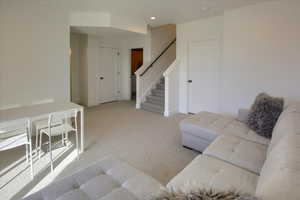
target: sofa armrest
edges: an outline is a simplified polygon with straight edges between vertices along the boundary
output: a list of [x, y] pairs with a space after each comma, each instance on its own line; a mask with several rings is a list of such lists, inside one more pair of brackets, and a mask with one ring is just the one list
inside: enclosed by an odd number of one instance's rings
[[247, 122], [250, 112], [250, 110], [248, 109], [240, 109], [238, 112], [238, 120], [245, 123]]

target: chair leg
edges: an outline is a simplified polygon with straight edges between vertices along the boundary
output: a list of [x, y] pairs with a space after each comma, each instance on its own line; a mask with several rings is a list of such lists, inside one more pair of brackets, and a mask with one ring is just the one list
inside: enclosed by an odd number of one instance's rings
[[51, 165], [51, 172], [55, 171], [54, 170], [53, 165], [52, 150], [52, 145], [51, 136], [49, 136], [49, 153]]
[[77, 156], [77, 160], [79, 160], [79, 148], [78, 135], [78, 130], [75, 131], [76, 137], [76, 142]]
[[40, 129], [36, 128], [36, 142], [35, 146], [36, 144], [35, 149], [35, 155], [37, 156], [38, 155], [39, 147], [38, 141], [39, 135], [39, 130]]
[[42, 146], [42, 135], [43, 135], [40, 131], [39, 136], [40, 134], [39, 139], [40, 139], [39, 146], [39, 160], [41, 157], [41, 152], [42, 148], [41, 150]]
[[62, 137], [62, 145], [65, 146], [65, 142], [64, 139], [65, 141], [64, 133], [63, 131], [61, 135]]
[[29, 160], [28, 149], [28, 144], [25, 145], [26, 151], [26, 161], [28, 164]]
[[66, 132], [65, 135], [65, 141], [68, 147], [70, 144], [68, 137], [68, 132]]
[[32, 144], [31, 139], [29, 145], [30, 160], [30, 164], [31, 178], [33, 179], [34, 178], [33, 165], [33, 157], [32, 148]]

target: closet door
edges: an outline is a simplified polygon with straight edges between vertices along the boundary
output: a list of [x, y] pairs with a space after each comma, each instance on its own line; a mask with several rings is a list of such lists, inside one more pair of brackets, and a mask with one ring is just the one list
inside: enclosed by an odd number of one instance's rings
[[111, 102], [117, 100], [117, 95], [118, 89], [117, 85], [118, 81], [117, 64], [117, 50], [112, 48], [101, 47], [99, 51], [99, 72], [97, 76], [98, 82], [99, 87], [97, 87], [97, 94], [98, 104], [102, 103]]
[[219, 44], [217, 40], [208, 40], [210, 41], [196, 42], [190, 43], [188, 49], [188, 112], [193, 113], [197, 113], [202, 111], [219, 112], [218, 96], [220, 61], [220, 49]]

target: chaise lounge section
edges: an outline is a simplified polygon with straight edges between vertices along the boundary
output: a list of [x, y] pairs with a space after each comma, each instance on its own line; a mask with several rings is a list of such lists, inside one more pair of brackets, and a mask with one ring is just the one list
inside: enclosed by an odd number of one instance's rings
[[244, 139], [264, 145], [268, 145], [271, 140], [258, 135], [248, 127], [245, 123], [249, 111], [242, 108], [239, 112], [238, 119], [230, 116], [213, 113], [207, 112], [201, 112], [188, 118], [184, 120], [180, 123], [180, 127], [182, 134], [182, 145], [189, 148], [202, 152], [218, 137], [224, 134], [228, 134], [240, 137]]

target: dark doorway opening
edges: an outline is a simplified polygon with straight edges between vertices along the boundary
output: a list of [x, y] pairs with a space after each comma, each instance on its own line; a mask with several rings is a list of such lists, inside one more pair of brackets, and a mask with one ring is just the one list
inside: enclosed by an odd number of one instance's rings
[[131, 99], [134, 100], [136, 99], [136, 78], [135, 73], [143, 64], [143, 48], [137, 48], [135, 49], [131, 49]]

